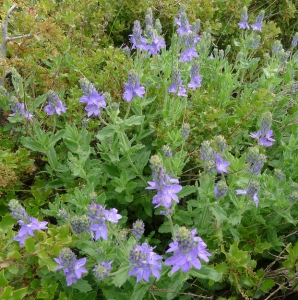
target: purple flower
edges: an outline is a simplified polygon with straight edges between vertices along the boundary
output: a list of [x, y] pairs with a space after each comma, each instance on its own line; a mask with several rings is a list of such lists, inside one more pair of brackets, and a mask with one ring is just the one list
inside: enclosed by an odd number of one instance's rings
[[133, 223], [132, 235], [137, 239], [140, 239], [143, 234], [145, 229], [144, 230], [144, 226], [145, 226], [143, 221], [141, 220], [137, 220], [137, 221]]
[[19, 103], [16, 97], [12, 96], [10, 102], [10, 107], [13, 112], [12, 114], [9, 114], [9, 116], [13, 116], [17, 115], [22, 116], [27, 119], [32, 119], [33, 117], [33, 115], [27, 110], [25, 110], [25, 104], [23, 102]]
[[155, 36], [150, 44], [148, 42], [147, 48], [146, 48], [149, 54], [153, 54], [154, 55], [158, 54], [162, 48], [165, 48], [166, 46], [165, 42], [163, 38], [159, 36]]
[[252, 197], [255, 203], [256, 207], [258, 207], [259, 200], [257, 195], [260, 187], [260, 183], [258, 181], [254, 180], [252, 180], [248, 185], [247, 189], [243, 190], [236, 190], [236, 194], [244, 195], [248, 195]]
[[47, 229], [47, 223], [49, 222], [43, 222], [45, 221], [40, 222], [35, 218], [28, 216], [28, 215], [24, 208], [20, 205], [18, 201], [14, 199], [11, 199], [8, 205], [12, 213], [12, 218], [19, 219], [17, 224], [21, 225], [21, 229], [19, 230], [18, 235], [13, 239], [16, 241], [20, 242], [20, 246], [23, 247], [25, 242], [25, 239], [30, 236], [34, 236], [34, 231], [38, 230]]
[[164, 167], [163, 167], [161, 159], [157, 155], [153, 155], [150, 160], [153, 173], [153, 182], [148, 182], [149, 186], [145, 189], [157, 189], [157, 194], [153, 198], [152, 204], [156, 204], [155, 208], [162, 205], [167, 208], [170, 208], [172, 204], [172, 200], [178, 203], [179, 201], [177, 194], [182, 188], [182, 186], [178, 184], [180, 182], [176, 179], [173, 179], [168, 176]]
[[162, 268], [161, 263], [157, 261], [163, 258], [159, 255], [153, 252], [154, 247], [150, 247], [146, 242], [141, 245], [137, 244], [130, 252], [129, 262], [130, 260], [130, 266], [133, 266], [132, 270], [129, 271], [129, 275], [137, 275], [137, 282], [143, 279], [149, 283], [149, 277], [152, 275], [157, 278], [160, 278], [160, 274], [159, 272]]
[[193, 58], [197, 58], [199, 57], [194, 46], [190, 46], [192, 47], [188, 48], [182, 52], [179, 60], [181, 62], [190, 62]]
[[54, 115], [55, 111], [59, 116], [62, 112], [64, 113], [66, 112], [66, 108], [62, 102], [59, 98], [58, 94], [56, 94], [52, 91], [49, 91], [47, 101], [48, 99], [48, 104], [45, 108], [47, 115]]
[[186, 90], [182, 82], [180, 72], [178, 68], [176, 68], [173, 70], [172, 77], [172, 82], [171, 86], [167, 89], [170, 93], [174, 93], [178, 95], [179, 96], [187, 97]]
[[216, 198], [221, 198], [225, 197], [226, 193], [227, 195], [228, 188], [225, 181], [222, 180], [220, 181], [215, 185], [214, 190], [214, 194]]
[[201, 84], [202, 78], [199, 72], [200, 70], [199, 63], [195, 61], [192, 66], [190, 72], [191, 80], [189, 84], [188, 85], [189, 88], [194, 90], [199, 87], [201, 87]]
[[169, 245], [171, 247], [165, 252], [174, 252], [174, 255], [165, 261], [165, 265], [173, 266], [171, 271], [171, 275], [180, 269], [185, 273], [189, 271], [192, 266], [197, 269], [201, 269], [201, 264], [200, 259], [206, 262], [209, 261], [208, 257], [212, 255], [205, 250], [207, 246], [200, 237], [195, 237], [196, 231], [198, 229], [194, 229], [191, 231], [184, 227], [180, 227], [177, 233], [175, 240]]
[[267, 130], [267, 131], [262, 129], [255, 133], [251, 133], [250, 136], [253, 138], [258, 138], [259, 140], [259, 144], [266, 147], [272, 146], [272, 145], [275, 140], [275, 139], [272, 138], [273, 131], [271, 130]]
[[108, 276], [111, 269], [111, 265], [113, 261], [113, 260], [109, 262], [101, 262], [97, 265], [95, 265], [95, 269], [94, 267], [93, 271], [95, 275], [99, 280], [103, 279], [103, 278]]
[[247, 20], [248, 20], [247, 7], [244, 7], [242, 10], [241, 19], [239, 23], [238, 24], [239, 28], [242, 29], [249, 29], [249, 26]]
[[216, 156], [216, 165], [217, 173], [220, 174], [224, 172], [227, 173], [227, 168], [230, 164], [230, 162], [228, 161], [224, 161], [222, 157], [222, 156], [217, 153]]
[[142, 35], [142, 31], [140, 23], [140, 21], [136, 20], [134, 23], [133, 30], [133, 34], [129, 35], [130, 39], [130, 41], [132, 44], [132, 49], [136, 49], [137, 48], [141, 50], [147, 50], [147, 44], [146, 40]]
[[106, 210], [102, 205], [94, 203], [90, 204], [88, 210], [88, 215], [91, 222], [91, 226], [90, 226], [89, 230], [91, 230], [91, 234], [94, 239], [97, 240], [101, 237], [105, 240], [109, 239], [108, 238], [108, 233], [105, 222], [106, 220], [113, 223], [118, 223], [118, 220], [123, 217], [117, 213], [117, 209], [113, 208], [109, 210]]
[[254, 147], [249, 149], [249, 152], [246, 159], [247, 162], [251, 163], [251, 165], [250, 172], [254, 174], [259, 174], [266, 160], [266, 156], [263, 154], [259, 154], [259, 152], [258, 148]]
[[128, 77], [128, 83], [124, 83], [125, 87], [125, 90], [123, 96], [123, 100], [130, 102], [134, 97], [138, 97], [143, 98], [143, 96], [145, 93], [145, 88], [141, 86], [140, 85], [140, 80], [134, 70], [133, 70], [129, 72]]
[[256, 24], [252, 24], [251, 26], [254, 31], [261, 31], [262, 24], [264, 17], [264, 11], [262, 10], [259, 14], [256, 19]]
[[92, 115], [98, 116], [101, 113], [100, 108], [104, 108], [106, 107], [106, 103], [104, 98], [104, 94], [102, 93], [99, 94], [95, 88], [92, 83], [91, 83], [86, 79], [85, 78], [80, 80], [80, 84], [84, 94], [85, 95], [80, 98], [80, 102], [85, 103], [87, 104], [85, 108], [85, 109], [88, 113], [88, 118]]
[[177, 28], [177, 33], [181, 36], [190, 34], [191, 32], [191, 28], [187, 18], [186, 11], [186, 7], [183, 5], [181, 5], [181, 7], [179, 10], [178, 14], [178, 18], [175, 18], [175, 24], [179, 26], [178, 30]]
[[66, 276], [67, 286], [69, 286], [77, 282], [78, 279], [82, 278], [82, 274], [84, 273], [88, 273], [86, 269], [82, 266], [84, 266], [86, 262], [86, 258], [82, 258], [78, 260], [76, 260], [76, 255], [68, 248], [63, 248], [60, 253], [58, 257], [53, 259], [60, 265], [56, 268], [56, 270], [63, 269], [64, 273]]

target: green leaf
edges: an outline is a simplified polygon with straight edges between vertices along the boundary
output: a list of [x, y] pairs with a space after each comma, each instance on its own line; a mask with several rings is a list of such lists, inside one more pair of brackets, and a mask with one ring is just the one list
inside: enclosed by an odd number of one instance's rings
[[12, 299], [16, 300], [20, 300], [24, 298], [27, 294], [28, 293], [27, 288], [23, 288], [18, 290], [17, 290], [13, 292], [13, 297]]
[[183, 186], [182, 190], [177, 194], [179, 198], [182, 198], [191, 194], [197, 192], [197, 188], [194, 186]]
[[101, 166], [107, 174], [108, 176], [112, 178], [116, 177], [120, 177], [119, 167], [118, 169], [116, 166], [110, 164], [104, 163], [106, 164], [102, 164]]
[[176, 292], [178, 292], [181, 288], [182, 287], [184, 282], [189, 278], [189, 273], [185, 273], [180, 270], [179, 271], [173, 274], [169, 274], [170, 277], [171, 275], [171, 281], [168, 288], [171, 293], [167, 293], [167, 300], [170, 300], [176, 297], [177, 296]]
[[14, 219], [10, 216], [4, 216], [3, 215], [2, 220], [0, 223], [0, 229], [5, 233], [7, 232], [9, 228], [11, 228], [15, 223], [16, 225], [16, 220]]
[[132, 300], [139, 300], [143, 299], [143, 298], [147, 292], [150, 287], [151, 286], [147, 284], [145, 285], [141, 283], [139, 283], [134, 286], [133, 293], [131, 297]]
[[82, 279], [80, 280], [79, 280], [74, 284], [72, 284], [72, 287], [77, 289], [81, 292], [85, 293], [91, 291], [92, 289], [92, 288], [88, 282]]
[[113, 281], [112, 281], [115, 286], [120, 287], [125, 283], [129, 276], [128, 274], [129, 270], [129, 269], [130, 268], [126, 267], [122, 269], [115, 275], [117, 276], [114, 276]]
[[141, 125], [143, 122], [145, 117], [143, 116], [133, 116], [129, 118], [130, 119], [125, 120], [124, 124], [128, 126], [139, 125]]
[[109, 126], [104, 127], [96, 136], [97, 139], [101, 141], [105, 138], [107, 137], [111, 137], [115, 132], [114, 126], [113, 128], [111, 125], [107, 125]]
[[0, 299], [3, 300], [11, 300], [13, 299], [12, 294], [13, 296], [13, 291], [11, 286], [7, 286], [4, 290], [4, 291], [1, 296]]
[[208, 267], [204, 265], [201, 266], [203, 267], [199, 270], [193, 268], [190, 270], [190, 274], [198, 278], [203, 278], [207, 279], [212, 280], [215, 282], [219, 282], [222, 279], [223, 273], [219, 272], [213, 267]]
[[33, 104], [33, 108], [34, 110], [40, 105], [45, 102], [46, 98], [47, 100], [47, 95], [45, 94], [40, 96], [39, 96], [34, 100]]
[[274, 288], [275, 283], [273, 279], [265, 279], [262, 283], [260, 287], [260, 288], [263, 292], [268, 293], [273, 286]]
[[5, 277], [4, 273], [4, 269], [0, 271], [0, 287], [7, 286], [8, 282]]
[[25, 248], [28, 253], [33, 253], [35, 249], [35, 243], [33, 239], [34, 238], [28, 237], [30, 238], [26, 238], [25, 243]]

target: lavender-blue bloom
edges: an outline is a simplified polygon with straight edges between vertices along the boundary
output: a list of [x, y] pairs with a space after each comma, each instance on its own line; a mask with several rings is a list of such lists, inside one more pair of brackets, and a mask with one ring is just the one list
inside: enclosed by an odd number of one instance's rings
[[220, 174], [224, 172], [227, 173], [227, 168], [230, 164], [230, 162], [228, 161], [224, 161], [222, 157], [222, 156], [217, 153], [216, 156], [216, 165], [217, 173]]
[[85, 108], [85, 109], [88, 113], [88, 118], [92, 115], [98, 116], [101, 112], [100, 109], [106, 107], [106, 103], [104, 98], [104, 94], [102, 93], [99, 94], [95, 88], [92, 83], [91, 83], [86, 79], [85, 78], [80, 80], [80, 84], [84, 94], [85, 95], [80, 98], [80, 102], [85, 103], [87, 104]]
[[249, 29], [249, 25], [247, 21], [248, 20], [247, 7], [244, 7], [242, 10], [241, 19], [239, 23], [238, 24], [239, 28], [242, 29]]
[[133, 34], [129, 35], [130, 39], [130, 41], [132, 44], [132, 49], [136, 49], [137, 48], [141, 50], [147, 50], [147, 44], [146, 40], [142, 35], [142, 31], [140, 23], [140, 21], [136, 20], [134, 23], [133, 30]]
[[26, 238], [30, 236], [34, 236], [34, 231], [38, 230], [47, 229], [47, 223], [49, 222], [43, 222], [45, 221], [40, 222], [35, 218], [29, 216], [25, 210], [19, 203], [16, 199], [11, 199], [8, 205], [12, 213], [12, 218], [19, 219], [17, 224], [21, 225], [21, 229], [19, 230], [18, 235], [13, 239], [16, 241], [20, 242], [20, 246], [23, 247], [25, 242]]
[[168, 145], [164, 145], [162, 148], [163, 155], [167, 158], [171, 157], [172, 155], [172, 151], [170, 147]]
[[133, 268], [129, 271], [129, 275], [136, 275], [138, 283], [142, 278], [149, 283], [149, 277], [152, 275], [157, 278], [160, 278], [160, 274], [159, 272], [162, 268], [161, 262], [157, 261], [162, 259], [162, 256], [158, 255], [153, 252], [154, 247], [150, 247], [146, 242], [141, 245], [137, 244], [130, 252], [130, 256], [129, 258], [130, 264]]
[[70, 223], [73, 230], [75, 234], [78, 234], [86, 232], [89, 228], [91, 224], [89, 218], [85, 215], [81, 215], [83, 216], [74, 216], [70, 219]]
[[196, 61], [195, 61], [192, 66], [190, 72], [191, 80], [189, 84], [188, 85], [189, 88], [194, 90], [199, 87], [201, 87], [201, 84], [202, 78], [199, 72], [200, 70], [199, 63]]
[[96, 277], [100, 280], [104, 279], [103, 278], [108, 276], [111, 269], [111, 265], [113, 261], [113, 260], [109, 262], [100, 262], [97, 266], [96, 264], [93, 270], [93, 271]]
[[56, 270], [63, 269], [64, 273], [66, 276], [67, 287], [77, 282], [78, 279], [82, 278], [82, 274], [84, 273], [88, 273], [88, 271], [82, 266], [84, 266], [86, 262], [86, 258], [82, 258], [78, 260], [76, 259], [76, 255], [68, 248], [63, 248], [60, 253], [58, 257], [53, 259], [60, 265], [56, 268]]
[[222, 180], [220, 181], [215, 185], [214, 190], [214, 194], [216, 198], [221, 198], [225, 197], [226, 193], [227, 195], [228, 188], [225, 181]]
[[172, 83], [170, 87], [167, 90], [171, 93], [177, 94], [179, 96], [187, 97], [186, 90], [182, 82], [180, 73], [179, 69], [175, 68], [173, 71], [172, 76]]
[[25, 110], [25, 104], [21, 102], [20, 104], [17, 99], [17, 98], [13, 96], [10, 101], [10, 107], [13, 112], [12, 114], [9, 114], [9, 116], [13, 116], [17, 115], [22, 116], [27, 119], [32, 119], [33, 117], [33, 115], [27, 110]]
[[254, 180], [252, 180], [249, 184], [247, 188], [248, 189], [242, 190], [236, 190], [236, 194], [248, 195], [252, 197], [255, 203], [256, 207], [257, 207], [259, 202], [258, 195], [257, 196], [260, 187], [260, 183], [258, 181]]
[[249, 149], [249, 152], [247, 156], [246, 161], [251, 163], [251, 165], [250, 172], [254, 174], [259, 174], [266, 160], [266, 156], [263, 154], [259, 154], [259, 152], [258, 148], [254, 147]]
[[54, 91], [49, 91], [48, 94], [47, 101], [48, 99], [48, 104], [45, 108], [47, 115], [54, 115], [55, 113], [55, 112], [59, 115], [66, 112], [66, 108], [60, 99], [58, 95], [59, 94], [54, 93]]
[[251, 26], [254, 31], [261, 31], [262, 24], [264, 17], [264, 13], [266, 13], [262, 10], [259, 14], [256, 19], [256, 24], [252, 24]]
[[130, 102], [133, 98], [138, 97], [143, 98], [145, 93], [145, 88], [141, 86], [140, 85], [140, 80], [134, 70], [133, 70], [128, 73], [128, 83], [124, 83], [125, 87], [125, 90], [123, 96], [123, 100]]
[[179, 10], [178, 14], [178, 18], [175, 18], [175, 25], [178, 25], [179, 27], [177, 30], [177, 32], [180, 36], [187, 35], [191, 33], [191, 28], [187, 18], [186, 11], [186, 7], [183, 5], [181, 5], [181, 7]]
[[207, 263], [209, 261], [208, 257], [212, 255], [206, 251], [207, 246], [200, 237], [195, 237], [197, 229], [194, 229], [191, 231], [184, 227], [180, 227], [177, 233], [175, 240], [169, 245], [171, 247], [165, 252], [174, 252], [174, 255], [165, 261], [165, 265], [173, 266], [171, 271], [171, 275], [180, 269], [185, 273], [189, 271], [192, 266], [197, 269], [201, 269], [201, 263], [199, 259], [203, 260]]
[[137, 239], [140, 239], [143, 234], [145, 229], [144, 228], [145, 226], [143, 221], [141, 220], [137, 220], [137, 221], [133, 223], [132, 235]]

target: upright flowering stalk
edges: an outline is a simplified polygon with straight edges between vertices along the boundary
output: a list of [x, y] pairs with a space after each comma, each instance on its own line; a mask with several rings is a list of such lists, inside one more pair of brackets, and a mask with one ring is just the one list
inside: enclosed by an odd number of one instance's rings
[[248, 21], [247, 7], [243, 7], [241, 17], [240, 23], [239, 21], [238, 25], [240, 29], [249, 29], [249, 25], [247, 21]]
[[177, 32], [180, 36], [187, 35], [191, 33], [191, 27], [188, 21], [186, 13], [186, 7], [183, 5], [181, 5], [181, 7], [179, 10], [178, 14], [178, 18], [175, 18], [175, 25], [179, 26], [178, 27]]
[[160, 278], [160, 273], [158, 272], [162, 269], [162, 265], [159, 261], [163, 257], [153, 252], [154, 248], [149, 246], [146, 242], [141, 245], [137, 244], [130, 252], [129, 260], [130, 264], [133, 268], [129, 271], [129, 275], [136, 275], [138, 283], [142, 278], [149, 283], [149, 277], [152, 275], [157, 278]]
[[251, 25], [252, 29], [255, 31], [261, 31], [262, 24], [264, 17], [264, 13], [266, 13], [262, 10], [259, 14], [256, 19], [256, 23]]
[[260, 130], [255, 133], [251, 133], [250, 135], [252, 138], [256, 138], [259, 140], [259, 144], [266, 147], [272, 146], [272, 145], [275, 140], [275, 139], [272, 138], [273, 132], [270, 128], [272, 123], [272, 117], [270, 113], [268, 113], [263, 117], [261, 125], [261, 130]]
[[33, 117], [33, 115], [27, 110], [25, 110], [25, 105], [23, 102], [19, 103], [17, 98], [13, 96], [12, 96], [10, 100], [10, 107], [13, 112], [12, 114], [9, 114], [9, 116], [16, 116], [14, 115], [22, 116], [27, 119], [32, 119]]
[[61, 113], [65, 113], [66, 112], [66, 108], [60, 99], [58, 95], [54, 91], [50, 90], [47, 94], [48, 94], [47, 98], [48, 104], [45, 108], [47, 115], [54, 115], [56, 111], [57, 115], [61, 115]]
[[160, 35], [162, 30], [159, 20], [156, 20], [155, 25], [154, 27], [153, 20], [152, 12], [151, 8], [148, 8], [146, 14], [145, 19], [146, 25], [145, 32], [145, 36], [147, 39], [147, 44], [146, 49], [148, 53], [154, 55], [158, 54], [162, 48], [165, 48], [165, 42], [162, 36]]
[[172, 156], [172, 152], [171, 148], [167, 145], [164, 145], [162, 148], [162, 150], [164, 157], [168, 158]]
[[257, 195], [260, 187], [260, 185], [259, 181], [253, 180], [248, 184], [248, 185], [247, 189], [243, 190], [236, 190], [236, 194], [248, 195], [252, 197], [255, 203], [256, 207], [258, 207], [259, 200]]
[[201, 84], [202, 78], [199, 72], [200, 70], [199, 62], [195, 61], [194, 62], [192, 65], [190, 72], [191, 80], [188, 86], [190, 89], [194, 90], [199, 87], [201, 87]]
[[298, 32], [296, 32], [292, 40], [292, 46], [295, 47], [297, 46], [298, 42]]
[[132, 44], [132, 49], [136, 49], [137, 48], [141, 50], [147, 50], [147, 44], [146, 40], [142, 35], [142, 31], [139, 19], [134, 22], [133, 31], [134, 32], [130, 35], [130, 41]]
[[168, 209], [172, 206], [172, 200], [178, 203], [179, 201], [177, 194], [182, 188], [182, 186], [178, 184], [180, 182], [176, 179], [173, 179], [168, 176], [160, 158], [156, 155], [151, 157], [150, 161], [153, 174], [153, 181], [148, 183], [150, 186], [145, 189], [156, 189], [158, 194], [154, 196], [152, 203], [156, 204], [155, 208], [161, 206], [161, 205]]
[[125, 87], [125, 90], [123, 96], [123, 100], [130, 102], [133, 98], [138, 97], [143, 98], [145, 93], [145, 88], [141, 86], [140, 85], [140, 80], [137, 75], [136, 72], [137, 71], [131, 70], [128, 74], [128, 83], [124, 83]]
[[264, 164], [266, 160], [266, 156], [264, 154], [260, 154], [259, 151], [259, 149], [255, 147], [249, 149], [249, 152], [246, 159], [247, 162], [251, 163], [250, 172], [254, 174], [259, 174], [261, 171]]
[[118, 214], [117, 213], [117, 209], [113, 208], [109, 210], [107, 210], [101, 205], [93, 202], [90, 206], [89, 204], [88, 212], [88, 216], [91, 222], [91, 225], [89, 229], [91, 230], [93, 238], [97, 240], [101, 237], [105, 240], [109, 239], [108, 238], [108, 234], [106, 226], [105, 221], [108, 221], [114, 223], [118, 223], [118, 220], [122, 218], [122, 216]]
[[225, 173], [229, 172], [228, 171], [227, 169], [230, 164], [230, 162], [228, 161], [224, 161], [223, 157], [222, 157], [221, 153], [225, 148], [226, 146], [224, 138], [222, 141], [217, 140], [217, 143], [215, 139], [215, 143], [217, 147], [217, 151], [211, 147], [211, 145], [210, 141], [204, 141], [201, 146], [200, 148], [201, 152], [200, 157], [204, 162], [204, 166], [206, 170], [208, 173], [212, 173], [216, 170], [218, 174]]
[[67, 287], [77, 282], [78, 279], [82, 278], [82, 274], [84, 273], [88, 273], [88, 272], [84, 267], [84, 266], [86, 262], [86, 258], [82, 258], [78, 260], [76, 259], [76, 255], [68, 248], [63, 248], [60, 253], [58, 257], [53, 259], [60, 265], [56, 268], [56, 270], [63, 269], [64, 273], [66, 276]]
[[181, 77], [180, 72], [178, 68], [174, 68], [172, 75], [172, 83], [170, 87], [167, 90], [171, 93], [177, 94], [179, 96], [187, 97], [186, 90], [181, 79]]
[[70, 223], [73, 230], [76, 234], [84, 233], [84, 232], [88, 231], [89, 228], [91, 224], [89, 219], [88, 216], [84, 215], [80, 216], [75, 216], [70, 219]]
[[190, 131], [190, 124], [188, 123], [183, 123], [182, 126], [181, 133], [182, 137], [187, 138], [188, 138]]
[[100, 109], [106, 107], [106, 103], [104, 97], [104, 93], [100, 93], [100, 95], [91, 82], [90, 82], [85, 78], [84, 78], [79, 81], [80, 83], [81, 88], [84, 94], [85, 95], [80, 98], [80, 102], [85, 103], [87, 104], [85, 108], [85, 109], [88, 113], [88, 118], [92, 115], [98, 116], [101, 112]]
[[165, 265], [172, 266], [171, 275], [180, 269], [185, 273], [189, 271], [193, 267], [197, 269], [201, 269], [201, 264], [200, 259], [206, 262], [209, 261], [208, 257], [212, 255], [206, 251], [207, 246], [200, 237], [195, 237], [197, 229], [194, 229], [190, 231], [185, 227], [180, 227], [173, 242], [169, 244], [170, 248], [165, 252], [174, 252], [174, 255], [165, 261]]
[[144, 230], [144, 226], [145, 226], [143, 221], [141, 220], [137, 220], [137, 221], [133, 223], [132, 235], [137, 239], [140, 239], [143, 234], [145, 229]]
[[196, 39], [197, 35], [194, 33], [192, 32], [188, 35], [183, 37], [183, 43], [186, 47], [186, 49], [181, 53], [179, 61], [182, 62], [189, 62], [194, 58], [198, 58], [199, 56], [195, 49]]
[[17, 200], [11, 199], [8, 205], [12, 213], [12, 218], [19, 219], [17, 224], [21, 225], [21, 229], [19, 230], [18, 235], [13, 239], [16, 241], [20, 242], [20, 246], [23, 247], [25, 242], [26, 238], [30, 236], [34, 236], [34, 231], [38, 230], [47, 229], [47, 223], [49, 222], [40, 222], [35, 218], [29, 216], [25, 210], [19, 203]]

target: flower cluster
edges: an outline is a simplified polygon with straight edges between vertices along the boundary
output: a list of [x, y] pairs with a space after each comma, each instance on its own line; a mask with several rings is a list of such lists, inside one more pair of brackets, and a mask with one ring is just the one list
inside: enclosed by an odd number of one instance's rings
[[249, 149], [249, 152], [246, 159], [247, 162], [251, 163], [250, 172], [254, 174], [259, 174], [266, 160], [266, 155], [262, 154], [259, 153], [259, 149], [255, 147]]
[[250, 28], [248, 22], [247, 23], [248, 19], [247, 7], [243, 7], [241, 15], [241, 19], [239, 23], [238, 24], [239, 28], [242, 29], [248, 29]]
[[247, 189], [243, 190], [236, 190], [236, 194], [241, 194], [248, 195], [252, 197], [255, 203], [256, 207], [257, 207], [259, 202], [258, 195], [257, 196], [260, 186], [260, 185], [259, 181], [253, 180], [248, 184], [248, 185]]
[[216, 198], [221, 198], [225, 197], [225, 196], [227, 193], [228, 189], [227, 185], [225, 181], [222, 180], [218, 182], [217, 183], [214, 188], [214, 194]]
[[259, 139], [259, 145], [267, 147], [272, 146], [272, 145], [275, 140], [275, 139], [272, 138], [273, 132], [270, 128], [271, 127], [272, 119], [270, 112], [263, 117], [261, 125], [261, 129], [255, 133], [251, 133], [250, 135], [252, 138], [256, 138]]
[[33, 115], [27, 110], [25, 110], [25, 105], [22, 101], [21, 104], [16, 97], [12, 96], [10, 100], [10, 107], [13, 112], [12, 114], [9, 114], [9, 116], [22, 116], [27, 119], [32, 119], [33, 117]]
[[60, 265], [56, 268], [56, 270], [63, 269], [64, 273], [66, 276], [67, 287], [77, 282], [78, 279], [82, 278], [82, 274], [84, 273], [88, 273], [84, 266], [86, 262], [86, 258], [82, 258], [78, 260], [76, 259], [76, 255], [68, 248], [63, 248], [60, 253], [58, 257], [53, 259]]
[[194, 229], [190, 231], [185, 227], [180, 227], [173, 242], [169, 244], [170, 248], [165, 252], [174, 252], [174, 255], [166, 260], [165, 264], [172, 267], [171, 273], [173, 274], [180, 269], [185, 273], [189, 271], [192, 266], [197, 269], [201, 269], [201, 263], [199, 259], [203, 260], [207, 263], [209, 261], [208, 257], [212, 255], [206, 251], [207, 246], [200, 237], [195, 237], [197, 229]]
[[185, 86], [184, 86], [182, 81], [181, 78], [180, 72], [178, 68], [174, 68], [174, 69], [172, 73], [172, 83], [170, 87], [167, 90], [171, 93], [177, 94], [179, 96], [187, 97], [186, 90]]
[[191, 67], [190, 73], [191, 79], [190, 83], [188, 85], [189, 88], [193, 90], [194, 90], [199, 87], [201, 87], [201, 84], [202, 78], [199, 72], [200, 71], [200, 67], [198, 62], [196, 61], [195, 60]]
[[54, 115], [56, 111], [57, 115], [59, 115], [66, 112], [66, 108], [62, 102], [59, 97], [55, 92], [50, 90], [47, 94], [48, 94], [47, 98], [48, 104], [49, 105], [45, 106], [45, 110], [48, 116], [49, 115]]
[[20, 242], [20, 246], [23, 247], [25, 242], [25, 239], [30, 236], [34, 236], [34, 231], [38, 230], [47, 229], [47, 223], [49, 222], [43, 222], [45, 221], [40, 222], [35, 218], [29, 216], [25, 210], [19, 203], [16, 199], [11, 199], [8, 205], [12, 213], [12, 218], [19, 219], [17, 224], [21, 225], [21, 229], [19, 230], [18, 235], [13, 239], [16, 241]]
[[129, 275], [137, 275], [137, 283], [142, 279], [148, 282], [151, 274], [157, 278], [160, 278], [160, 274], [159, 272], [162, 268], [161, 262], [157, 261], [163, 258], [152, 251], [154, 248], [149, 246], [146, 242], [141, 245], [137, 244], [130, 252], [129, 260], [130, 264], [133, 268], [129, 271]]
[[123, 96], [123, 100], [130, 102], [133, 98], [138, 97], [143, 98], [143, 96], [145, 93], [145, 88], [141, 86], [140, 85], [140, 80], [135, 71], [134, 70], [130, 70], [128, 74], [128, 82], [123, 84], [125, 85], [125, 90]]
[[211, 142], [209, 141], [204, 141], [201, 146], [200, 148], [201, 152], [200, 157], [204, 162], [204, 164], [205, 168], [208, 173], [212, 173], [216, 171], [219, 174], [223, 173], [227, 173], [228, 171], [227, 169], [230, 164], [229, 160], [225, 162], [222, 156], [222, 152], [226, 147], [226, 143], [223, 137], [221, 136], [216, 138], [214, 142], [216, 145], [217, 151], [212, 147], [211, 146]]
[[106, 104], [104, 94], [102, 93], [100, 93], [100, 95], [91, 82], [90, 82], [85, 78], [79, 80], [82, 91], [83, 89], [84, 96], [80, 97], [80, 102], [85, 103], [87, 104], [85, 108], [85, 109], [88, 113], [88, 117], [92, 116], [93, 115], [97, 116], [101, 113], [100, 109], [106, 107]]
[[100, 280], [104, 279], [103, 278], [108, 276], [111, 269], [111, 264], [114, 262], [112, 261], [108, 262], [100, 262], [97, 266], [96, 264], [93, 270], [95, 276]]
[[172, 206], [172, 200], [178, 203], [179, 201], [177, 194], [182, 188], [182, 186], [178, 184], [180, 182], [176, 179], [173, 179], [168, 176], [160, 158], [156, 155], [151, 157], [150, 161], [153, 174], [153, 181], [148, 183], [150, 186], [145, 189], [156, 189], [158, 194], [154, 196], [152, 203], [156, 204], [155, 208], [161, 206], [161, 205], [168, 209]]
[[[241, 17], [241, 19], [238, 25], [240, 29], [249, 29], [250, 27], [248, 23], [248, 18], [247, 7], [243, 7]], [[265, 12], [262, 9], [256, 18], [256, 23], [251, 25], [251, 28], [255, 31], [261, 31], [262, 29], [262, 24], [264, 17]]]
[[137, 221], [133, 223], [132, 235], [137, 239], [140, 239], [143, 234], [145, 229], [144, 230], [144, 226], [145, 226], [143, 221], [141, 220], [137, 220]]
[[109, 210], [107, 210], [101, 205], [93, 202], [90, 206], [89, 204], [88, 212], [88, 216], [91, 223], [91, 225], [89, 229], [92, 233], [92, 237], [96, 240], [97, 240], [101, 237], [105, 240], [109, 239], [108, 238], [108, 234], [106, 226], [105, 221], [108, 221], [114, 223], [118, 223], [118, 220], [122, 218], [122, 216], [118, 214], [117, 213], [117, 209], [113, 208]]
[[164, 156], [164, 157], [168, 158], [172, 156], [172, 152], [171, 148], [167, 145], [164, 145], [162, 148], [162, 152]]
[[161, 35], [161, 22], [157, 19], [154, 24], [152, 13], [152, 10], [148, 7], [145, 18], [146, 26], [143, 37], [142, 32], [140, 21], [136, 20], [133, 27], [133, 32], [130, 36], [130, 41], [132, 44], [132, 50], [137, 48], [142, 51], [142, 50], [146, 51], [151, 55], [155, 55], [159, 53], [162, 48], [166, 46], [163, 38]]

